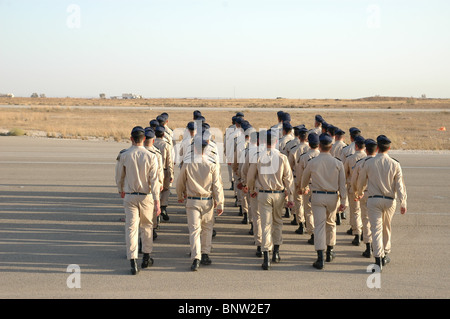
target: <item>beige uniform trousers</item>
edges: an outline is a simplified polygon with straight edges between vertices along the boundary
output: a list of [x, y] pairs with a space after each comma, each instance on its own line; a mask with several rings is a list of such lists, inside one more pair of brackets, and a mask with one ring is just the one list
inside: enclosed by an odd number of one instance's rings
[[352, 228], [352, 234], [355, 235], [361, 235], [362, 228], [361, 213], [360, 205], [360, 201], [355, 201], [355, 194], [352, 190], [352, 187], [348, 187], [348, 202], [349, 206], [350, 224]]
[[213, 200], [199, 200], [187, 199], [186, 203], [187, 223], [188, 223], [190, 247], [191, 251], [191, 259], [201, 259], [201, 253], [209, 254], [212, 246], [212, 238], [214, 222], [214, 214]]
[[[170, 189], [171, 185], [170, 178], [169, 176], [165, 174], [163, 185], [163, 190], [161, 191], [160, 200], [160, 206], [168, 206], [169, 202], [170, 193]], [[166, 173], [166, 170], [165, 171]]]
[[325, 250], [327, 245], [330, 246], [335, 246], [336, 242], [336, 214], [338, 206], [338, 195], [330, 194], [319, 194], [313, 193], [311, 196], [311, 203], [314, 220], [314, 240], [315, 250]]
[[271, 245], [282, 245], [282, 234], [283, 216], [285, 197], [285, 193], [265, 193], [259, 192], [257, 196], [258, 204], [258, 208], [261, 218], [262, 241], [261, 248], [262, 251], [267, 251], [271, 250]]
[[253, 198], [249, 195], [249, 220], [251, 220], [253, 225], [253, 229], [255, 244], [257, 246], [261, 246], [262, 244], [262, 236], [261, 221], [261, 217], [258, 208], [258, 200], [257, 198]]
[[363, 198], [360, 199], [361, 219], [362, 223], [362, 227], [363, 241], [365, 244], [370, 243], [372, 243], [372, 238], [371, 233], [369, 215], [368, 217], [367, 200], [368, 196], [366, 192], [363, 197]]
[[311, 193], [309, 192], [308, 194], [304, 194], [302, 195], [303, 199], [302, 198], [303, 203], [304, 217], [305, 218], [306, 230], [307, 234], [311, 235], [314, 234], [314, 227], [315, 229], [314, 222], [314, 218], [312, 210], [311, 201]]
[[368, 213], [371, 227], [373, 252], [374, 257], [385, 257], [383, 256], [391, 251], [391, 224], [392, 218], [395, 212], [396, 204], [395, 200], [380, 198], [368, 198], [367, 203]]
[[297, 191], [294, 195], [294, 200], [293, 215], [294, 213], [296, 217], [296, 221], [299, 223], [301, 223], [305, 222], [304, 210], [303, 203], [303, 195], [300, 194], [299, 195]]
[[153, 229], [154, 202], [151, 195], [132, 195], [126, 194], [123, 201], [125, 213], [125, 230], [127, 253], [127, 259], [138, 259], [138, 247], [139, 237], [141, 238], [142, 244], [142, 253], [151, 253], [153, 248], [153, 237], [152, 239]]

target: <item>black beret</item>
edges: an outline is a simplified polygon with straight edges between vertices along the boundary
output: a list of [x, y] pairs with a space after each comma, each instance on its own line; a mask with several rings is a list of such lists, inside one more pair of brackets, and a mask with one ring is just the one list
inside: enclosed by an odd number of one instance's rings
[[155, 129], [155, 133], [158, 132], [165, 132], [165, 130], [164, 126], [157, 126]]
[[283, 124], [283, 130], [288, 131], [292, 130], [293, 127], [292, 126], [288, 121], [284, 121]]
[[328, 145], [332, 143], [333, 141], [332, 137], [329, 134], [323, 133], [319, 136], [319, 140], [321, 144], [323, 144]]
[[354, 140], [355, 143], [359, 143], [361, 144], [365, 142], [365, 140], [363, 136], [359, 135], [360, 136], [356, 136]]
[[201, 112], [199, 110], [195, 110], [193, 113], [193, 118], [196, 119], [200, 116], [202, 116]]
[[238, 117], [244, 117], [244, 113], [240, 112], [237, 112], [235, 116]]
[[241, 124], [244, 120], [242, 117], [236, 116], [235, 122], [238, 124]]
[[389, 138], [388, 138], [384, 135], [379, 135], [377, 138], [377, 143], [380, 144], [390, 144], [391, 142]]
[[322, 123], [324, 121], [321, 115], [316, 115], [315, 117], [315, 121], [316, 121], [320, 123]]
[[144, 135], [145, 133], [145, 131], [143, 127], [139, 126], [136, 126], [132, 129], [131, 134], [131, 135], [135, 136], [142, 135], [140, 134]]
[[150, 139], [155, 137], [155, 130], [154, 132], [153, 128], [149, 127], [146, 127], [145, 130], [145, 134], [146, 138], [149, 138]]
[[355, 127], [351, 127], [349, 130], [350, 135], [354, 135], [362, 132], [357, 128]]
[[319, 135], [316, 133], [312, 133], [308, 135], [308, 142], [311, 144], [319, 144]]
[[151, 127], [155, 127], [159, 125], [159, 122], [155, 119], [154, 119], [150, 121], [149, 124]]
[[326, 130], [328, 129], [329, 125], [326, 121], [323, 121], [322, 124], [322, 128]]
[[192, 131], [195, 130], [195, 122], [192, 121], [188, 123], [186, 127], [188, 129]]
[[338, 135], [342, 135], [346, 134], [345, 131], [344, 131], [341, 129], [336, 127], [335, 134]]
[[285, 121], [289, 121], [289, 122], [291, 121], [291, 117], [289, 113], [284, 113], [282, 116], [283, 123]]
[[365, 143], [366, 146], [371, 145], [377, 145], [377, 142], [375, 140], [371, 139], [367, 139], [366, 138]]

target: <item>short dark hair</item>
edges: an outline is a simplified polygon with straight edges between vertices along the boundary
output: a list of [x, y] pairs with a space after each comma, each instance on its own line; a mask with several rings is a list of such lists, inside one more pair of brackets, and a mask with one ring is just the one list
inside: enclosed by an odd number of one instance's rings
[[389, 149], [390, 145], [391, 144], [377, 143], [378, 149], [381, 152], [385, 152]]
[[333, 144], [330, 144], [320, 143], [320, 148], [324, 151], [326, 152], [330, 150], [331, 149]]
[[314, 149], [318, 148], [319, 144], [320, 143], [309, 143], [310, 148]]
[[370, 154], [374, 154], [376, 151], [376, 149], [377, 145], [375, 144], [369, 144], [367, 145], [366, 146], [366, 153]]
[[164, 137], [165, 134], [164, 131], [162, 131], [157, 130], [155, 131], [155, 135], [157, 138], [161, 138]]
[[145, 134], [141, 133], [142, 132], [137, 132], [139, 133], [133, 134], [131, 136], [132, 138], [135, 143], [141, 143], [145, 138]]

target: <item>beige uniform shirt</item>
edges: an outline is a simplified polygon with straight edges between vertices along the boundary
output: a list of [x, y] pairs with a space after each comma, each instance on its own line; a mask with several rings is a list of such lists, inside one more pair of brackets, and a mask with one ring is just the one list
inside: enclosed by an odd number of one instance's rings
[[275, 149], [273, 148], [259, 153], [259, 156], [256, 164], [250, 164], [247, 176], [247, 183], [250, 194], [258, 190], [267, 190], [278, 191], [285, 190], [290, 201], [293, 201], [294, 185], [292, 172], [287, 157]]
[[281, 139], [283, 135], [282, 136], [283, 132], [283, 123], [281, 122], [277, 123], [279, 124], [274, 125], [269, 129], [273, 130], [271, 131], [278, 130], [278, 140], [280, 140]]
[[158, 176], [160, 184], [162, 185], [164, 181], [164, 173], [163, 166], [162, 155], [158, 148], [156, 148], [153, 144], [150, 148], [146, 147], [147, 150], [155, 155], [157, 155], [156, 156], [158, 160]]
[[295, 139], [295, 136], [291, 133], [288, 134], [281, 137], [279, 144], [279, 151], [283, 154], [287, 156], [288, 156], [287, 149], [286, 151], [286, 146], [288, 143], [289, 142]]
[[[351, 190], [356, 196], [357, 190], [357, 180], [360, 172], [364, 164], [366, 159], [376, 156], [374, 155], [369, 155], [357, 161], [352, 172], [351, 177]], [[367, 190], [365, 189], [362, 191], [364, 192]]]
[[310, 187], [312, 192], [317, 191], [338, 192], [342, 203], [345, 203], [347, 196], [346, 181], [345, 176], [344, 167], [341, 161], [333, 156], [329, 153], [320, 153], [318, 156], [310, 160], [302, 175], [301, 182], [301, 189], [306, 189], [311, 179], [311, 183]]
[[406, 204], [407, 196], [402, 173], [402, 170], [399, 162], [395, 160], [385, 153], [378, 153], [376, 156], [366, 159], [357, 179], [357, 195], [361, 196], [367, 185], [367, 194], [369, 197], [374, 195], [383, 196], [387, 196], [395, 199], [397, 195], [402, 207], [406, 209]]
[[367, 156], [367, 154], [362, 150], [358, 151], [355, 151], [355, 153], [350, 155], [347, 157], [345, 162], [344, 163], [344, 167], [346, 178], [347, 185], [350, 187], [351, 186], [351, 182], [352, 172], [356, 162], [363, 158]]
[[155, 138], [154, 146], [160, 150], [162, 156], [164, 175], [165, 173], [166, 178], [171, 179], [173, 179], [174, 174], [173, 169], [173, 161], [171, 148], [169, 144], [164, 140], [166, 139], [159, 138]]
[[240, 173], [241, 179], [241, 183], [245, 186], [247, 186], [247, 176], [249, 168], [251, 163], [257, 163], [258, 155], [258, 146], [255, 144], [250, 144], [249, 142], [249, 144], [245, 151], [245, 161], [242, 165], [241, 170], [241, 175]]
[[202, 161], [198, 163], [193, 162], [191, 163], [184, 163], [180, 171], [180, 173], [177, 179], [176, 188], [178, 200], [183, 200], [185, 196], [190, 197], [198, 197], [207, 198], [212, 197], [217, 205], [217, 209], [223, 209], [224, 205], [224, 193], [220, 178], [220, 174], [217, 169], [217, 165], [211, 162], [206, 155], [202, 155]]
[[148, 151], [142, 146], [133, 146], [121, 153], [116, 165], [115, 181], [119, 192], [132, 193], [136, 192], [149, 194], [152, 193], [154, 198], [159, 198], [160, 194], [160, 185], [158, 177], [158, 160], [155, 154], [153, 154]]
[[313, 149], [310, 148], [309, 150], [300, 156], [297, 163], [295, 167], [296, 183], [296, 189], [300, 189], [301, 187], [301, 182], [303, 173], [306, 167], [310, 160], [311, 159], [317, 157], [320, 153], [321, 152], [317, 149], [319, 148]]
[[295, 172], [295, 167], [301, 155], [308, 151], [310, 148], [308, 143], [299, 141], [299, 143], [292, 148], [289, 153], [289, 162], [293, 171]]
[[336, 154], [337, 159], [338, 158], [344, 163], [347, 157], [350, 155], [355, 153], [355, 144], [353, 141], [352, 143], [342, 148], [340, 154]]
[[331, 155], [335, 157], [340, 158], [340, 153], [341, 155], [342, 149], [348, 145], [341, 140], [337, 140], [339, 141], [335, 141], [335, 142], [332, 146], [331, 150], [330, 151]]

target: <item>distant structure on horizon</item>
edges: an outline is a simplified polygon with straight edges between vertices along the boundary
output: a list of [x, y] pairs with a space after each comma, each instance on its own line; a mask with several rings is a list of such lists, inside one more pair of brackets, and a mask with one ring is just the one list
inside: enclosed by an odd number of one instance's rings
[[4, 98], [2, 97], [10, 98], [14, 98], [14, 94], [10, 93], [6, 94], [0, 93], [0, 97]]
[[143, 98], [142, 95], [138, 95], [131, 93], [123, 93], [122, 96], [112, 96], [109, 98], [114, 99], [141, 99]]

